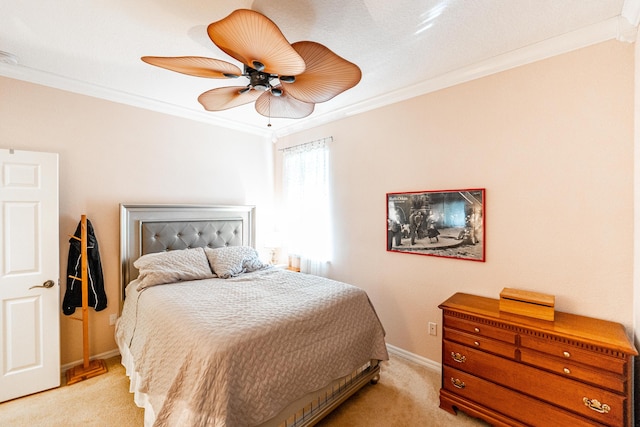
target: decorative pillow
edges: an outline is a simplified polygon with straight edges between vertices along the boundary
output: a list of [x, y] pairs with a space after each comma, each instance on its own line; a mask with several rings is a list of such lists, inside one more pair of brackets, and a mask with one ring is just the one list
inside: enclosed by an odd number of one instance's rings
[[270, 266], [261, 261], [257, 252], [254, 248], [246, 246], [229, 246], [214, 249], [210, 248], [205, 248], [205, 253], [214, 272], [219, 278], [228, 278], [236, 276], [244, 272], [253, 272]]
[[193, 280], [203, 279], [215, 277], [203, 248], [193, 248], [191, 249], [177, 250], [165, 252], [153, 253], [142, 256], [134, 262], [134, 266], [139, 270], [139, 283], [137, 287], [139, 291], [148, 287], [162, 284]]

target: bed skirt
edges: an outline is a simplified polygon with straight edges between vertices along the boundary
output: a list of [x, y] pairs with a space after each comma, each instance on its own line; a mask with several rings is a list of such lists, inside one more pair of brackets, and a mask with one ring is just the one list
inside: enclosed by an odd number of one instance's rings
[[121, 356], [121, 364], [124, 366], [126, 374], [130, 380], [130, 384], [129, 391], [134, 394], [134, 401], [137, 406], [144, 409], [144, 427], [152, 427], [155, 420], [155, 413], [148, 399], [147, 394], [139, 390], [138, 374], [135, 369], [134, 359], [128, 347], [117, 342]]
[[[306, 395], [292, 403], [277, 415], [258, 427], [304, 427], [313, 426], [347, 399], [363, 387], [369, 383], [376, 384], [380, 377], [380, 361], [372, 360], [352, 373], [333, 382], [328, 386], [318, 391]], [[147, 394], [139, 389], [138, 373], [135, 369], [134, 359], [128, 347], [118, 342], [121, 358], [121, 362], [130, 381], [129, 391], [134, 394], [134, 401], [137, 406], [144, 409], [144, 427], [152, 427], [155, 421], [155, 412], [148, 399]]]

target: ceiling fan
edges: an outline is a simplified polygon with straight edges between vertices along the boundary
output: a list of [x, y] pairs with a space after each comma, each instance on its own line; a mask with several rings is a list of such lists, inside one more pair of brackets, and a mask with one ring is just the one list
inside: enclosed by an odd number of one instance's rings
[[358, 66], [342, 58], [323, 45], [310, 41], [302, 41], [290, 44], [276, 25], [268, 18], [254, 10], [238, 9], [222, 20], [209, 24], [207, 31], [211, 41], [223, 51], [243, 64], [243, 70], [231, 63], [217, 59], [195, 56], [171, 57], [143, 56], [142, 61], [163, 68], [192, 76], [212, 78], [248, 78], [248, 85], [216, 88], [203, 93], [197, 98], [207, 111], [220, 111], [253, 102], [258, 113], [269, 118], [304, 118], [312, 113], [316, 103], [324, 102], [355, 86], [361, 80], [361, 71]]

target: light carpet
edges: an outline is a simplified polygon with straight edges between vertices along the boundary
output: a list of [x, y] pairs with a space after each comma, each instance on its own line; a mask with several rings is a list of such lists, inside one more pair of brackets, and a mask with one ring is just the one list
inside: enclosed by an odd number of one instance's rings
[[[439, 373], [393, 354], [390, 361], [382, 363], [380, 382], [375, 385], [367, 385], [318, 424], [323, 427], [370, 427], [374, 426], [395, 427], [443, 427], [450, 426], [475, 427], [488, 425], [461, 412], [455, 416], [439, 408], [438, 392], [440, 387], [440, 377]], [[0, 404], [0, 426], [13, 427], [73, 427], [77, 426], [96, 427], [143, 427], [143, 410], [135, 406], [132, 395], [129, 391], [129, 382], [118, 356], [106, 360], [108, 373], [68, 386], [64, 384], [58, 388]]]

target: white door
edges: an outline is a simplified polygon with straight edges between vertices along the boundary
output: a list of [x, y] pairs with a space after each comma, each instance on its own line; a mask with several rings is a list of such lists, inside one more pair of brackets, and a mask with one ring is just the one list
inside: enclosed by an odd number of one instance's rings
[[60, 299], [59, 276], [58, 171], [58, 154], [0, 149], [0, 352], [0, 402], [55, 387], [60, 386], [60, 356], [59, 323]]

